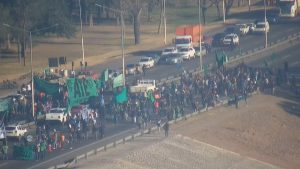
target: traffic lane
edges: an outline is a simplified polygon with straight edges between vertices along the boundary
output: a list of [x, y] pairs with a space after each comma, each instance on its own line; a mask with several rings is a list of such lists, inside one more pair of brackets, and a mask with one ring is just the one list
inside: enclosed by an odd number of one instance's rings
[[[287, 21], [276, 24], [271, 24], [270, 28], [270, 32], [268, 34], [268, 40], [269, 42], [276, 41], [295, 33], [298, 33], [300, 29], [300, 17], [299, 17], [292, 20], [287, 20]], [[240, 50], [232, 51], [227, 51], [229, 56], [237, 55], [240, 51], [244, 52], [258, 47], [264, 46], [265, 42], [265, 38], [264, 34], [252, 34], [254, 35], [249, 34], [251, 35], [242, 36], [240, 40]], [[118, 57], [119, 58], [110, 59], [106, 61], [107, 62], [95, 66], [89, 67], [91, 69], [97, 72], [102, 72], [105, 68], [109, 67], [115, 69], [120, 69], [122, 66], [122, 61], [121, 57]], [[140, 57], [155, 54], [160, 54], [160, 53], [163, 48], [151, 51], [141, 51], [128, 54], [125, 56], [125, 60], [126, 64], [129, 63], [138, 63]], [[224, 31], [225, 27], [218, 30]], [[125, 47], [125, 51], [126, 53], [126, 49]], [[121, 52], [120, 55], [121, 56]]]
[[[255, 66], [255, 67], [259, 66], [264, 65], [263, 61], [266, 60], [272, 65], [271, 68], [279, 68], [283, 70], [284, 68], [284, 64], [283, 64], [285, 61], [288, 62], [289, 68], [293, 69], [292, 70], [292, 72], [299, 73], [300, 73], [300, 66], [299, 68], [300, 62], [300, 56], [299, 58], [300, 50], [300, 44], [293, 46], [276, 53], [273, 54], [264, 58], [261, 60], [257, 60], [250, 63], [251, 66]], [[275, 57], [271, 55], [275, 55], [276, 60], [271, 58]]]
[[[80, 147], [91, 144], [95, 142], [95, 139], [90, 139], [86, 141], [82, 141], [81, 143], [76, 143], [72, 144], [72, 145], [68, 144], [66, 145], [66, 149], [62, 150], [55, 151], [50, 153], [47, 153], [45, 162], [46, 161], [50, 159], [56, 158], [57, 156], [61, 156], [61, 154], [69, 153], [69, 156], [60, 158], [55, 160], [55, 164], [52, 160], [51, 166], [52, 165], [56, 164], [56, 161], [59, 161], [61, 163], [65, 162], [64, 161], [88, 151], [92, 150], [93, 148], [86, 147], [85, 149], [79, 150], [75, 150]], [[137, 127], [137, 126], [131, 123], [123, 123], [111, 127], [106, 129], [106, 131], [104, 139], [96, 141], [100, 143], [98, 144], [103, 144], [107, 142], [101, 143], [106, 140], [110, 140], [110, 142], [113, 137], [114, 139], [113, 135], [117, 134], [125, 130], [129, 130], [131, 132], [132, 129], [134, 132]], [[6, 163], [0, 168], [3, 169], [19, 169], [21, 165], [22, 167], [23, 168], [28, 168], [32, 166], [37, 165], [40, 163], [44, 163], [44, 161], [32, 161], [12, 160], [8, 160], [10, 161], [5, 161]], [[69, 149], [71, 145], [74, 149]], [[95, 147], [99, 145], [94, 143]], [[40, 168], [42, 167], [37, 167]]]

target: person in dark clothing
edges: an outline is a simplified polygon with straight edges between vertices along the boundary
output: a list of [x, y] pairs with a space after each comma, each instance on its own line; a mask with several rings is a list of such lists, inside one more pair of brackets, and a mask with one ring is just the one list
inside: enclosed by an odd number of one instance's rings
[[144, 65], [142, 66], [143, 76], [145, 76], [146, 72], [146, 65]]
[[163, 127], [165, 132], [165, 136], [168, 137], [169, 129], [169, 122], [167, 121], [164, 126], [165, 127]]
[[237, 109], [239, 105], [239, 103], [238, 96], [239, 95], [235, 94], [235, 103]]

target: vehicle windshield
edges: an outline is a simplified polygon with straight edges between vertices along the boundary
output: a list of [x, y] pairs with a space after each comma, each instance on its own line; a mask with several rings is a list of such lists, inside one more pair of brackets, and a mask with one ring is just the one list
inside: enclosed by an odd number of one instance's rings
[[64, 111], [59, 109], [54, 109], [50, 110], [50, 113], [64, 113]]
[[182, 48], [181, 47], [180, 52], [188, 52], [188, 48]]
[[265, 24], [258, 24], [257, 23], [256, 28], [265, 28]]
[[247, 26], [245, 25], [240, 25], [241, 30], [242, 29], [247, 28]]
[[172, 49], [165, 49], [164, 52], [172, 52], [174, 50]]
[[139, 60], [142, 62], [146, 62], [150, 60], [146, 58], [144, 59]]
[[15, 127], [5, 127], [6, 130], [15, 130], [17, 128]]
[[132, 68], [136, 66], [133, 64], [128, 64], [127, 66], [128, 68]]
[[190, 39], [180, 38], [181, 39], [176, 39], [175, 42], [177, 44], [189, 44], [190, 43]]

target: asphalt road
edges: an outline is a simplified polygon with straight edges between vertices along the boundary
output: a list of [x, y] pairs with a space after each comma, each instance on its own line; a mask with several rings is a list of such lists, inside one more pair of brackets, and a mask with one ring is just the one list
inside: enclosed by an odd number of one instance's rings
[[[146, 70], [146, 78], [154, 79], [159, 80], [157, 79], [165, 78], [171, 75], [177, 74], [185, 70], [191, 70], [199, 67], [201, 59], [197, 58], [189, 61], [184, 61], [180, 67], [175, 65], [157, 65], [153, 68]], [[292, 35], [300, 31], [300, 17], [285, 21], [281, 23], [273, 24], [270, 25], [270, 31], [268, 34], [268, 43], [275, 42], [279, 40], [282, 41], [283, 39], [288, 37], [288, 35]], [[240, 46], [232, 50], [228, 49], [230, 48], [225, 49], [226, 54], [230, 57], [247, 51], [253, 49], [265, 46], [265, 38], [264, 34], [252, 34], [240, 37]], [[142, 51], [131, 54], [127, 54], [125, 58], [125, 65], [129, 63], [138, 63], [141, 57], [150, 54], [160, 54], [162, 49], [158, 49], [154, 51]], [[121, 70], [122, 60], [121, 58], [117, 58], [106, 62], [105, 64], [94, 66], [89, 69], [101, 73], [101, 71], [108, 67], [113, 69], [117, 69]], [[215, 53], [211, 52], [203, 58], [203, 64], [210, 64], [216, 62], [215, 57]], [[219, 30], [221, 32], [225, 30], [225, 26], [223, 29]], [[220, 48], [215, 48], [212, 50], [220, 50]], [[130, 76], [129, 79], [133, 79]], [[244, 21], [247, 23], [249, 21]]]
[[[57, 164], [61, 163], [66, 160], [74, 157], [84, 152], [91, 150], [100, 145], [111, 142], [113, 140], [121, 138], [137, 131], [136, 127], [127, 123], [122, 125], [118, 125], [113, 127], [104, 139], [96, 142], [89, 141], [90, 144], [80, 145], [75, 149], [62, 151], [58, 151], [49, 155], [47, 160], [38, 162], [32, 161], [0, 161], [0, 168], [6, 169], [31, 168], [45, 168]], [[199, 59], [184, 62], [180, 68], [174, 65], [159, 65], [147, 71], [146, 78], [160, 79], [181, 72], [183, 68], [187, 70], [194, 69], [199, 66]], [[300, 27], [300, 18], [298, 18], [292, 22], [287, 22], [280, 24], [275, 25], [271, 25], [271, 30], [269, 34], [269, 41], [275, 41], [294, 33], [298, 32]], [[264, 36], [260, 35], [250, 35], [241, 38], [240, 47], [242, 51], [244, 51], [262, 46], [264, 45]], [[293, 61], [291, 64], [296, 64], [294, 63], [299, 62], [298, 55], [300, 51], [299, 47], [292, 47], [277, 54], [287, 57], [285, 59]], [[94, 70], [100, 71], [107, 67], [118, 68], [121, 63], [121, 59], [114, 59], [104, 64], [93, 67]], [[147, 53], [151, 53], [154, 51], [143, 51], [133, 55], [128, 55], [126, 58], [126, 63], [133, 63], [138, 62], [139, 58]], [[204, 64], [207, 64], [215, 62], [215, 58], [213, 54], [208, 54], [204, 59]], [[227, 52], [229, 56], [239, 52], [238, 48], [236, 50]], [[298, 22], [297, 24], [293, 22]]]

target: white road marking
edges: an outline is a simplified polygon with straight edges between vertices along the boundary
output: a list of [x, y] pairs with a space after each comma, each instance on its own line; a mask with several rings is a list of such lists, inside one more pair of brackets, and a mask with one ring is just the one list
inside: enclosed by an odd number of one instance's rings
[[79, 151], [86, 148], [87, 147], [97, 144], [98, 144], [103, 141], [110, 139], [119, 135], [121, 135], [125, 133], [135, 129], [134, 127], [133, 129], [129, 129], [114, 135], [108, 137], [98, 141], [94, 142], [90, 144], [86, 145], [83, 146], [73, 150], [66, 153], [64, 153], [48, 160], [46, 161], [44, 161], [28, 168], [28, 169], [32, 169], [37, 168], [43, 165], [52, 161], [54, 161], [63, 157], [71, 154], [77, 151]]
[[214, 145], [209, 144], [205, 142], [200, 141], [187, 136], [184, 136], [180, 134], [178, 134], [174, 137], [177, 137], [188, 140], [204, 145], [206, 145], [206, 146], [214, 148], [221, 151], [231, 153], [237, 155], [241, 157], [244, 157], [254, 161], [257, 161], [258, 162], [266, 165], [276, 169], [278, 168], [279, 169], [279, 167], [274, 165], [267, 162], [262, 161], [251, 157], [242, 155], [238, 153], [231, 151], [227, 149], [222, 148]]
[[285, 59], [291, 56], [290, 54], [284, 56], [280, 59]]
[[5, 163], [0, 164], [0, 167], [2, 167], [8, 164], [8, 162], [3, 162]]
[[294, 66], [300, 63], [299, 62], [299, 61], [295, 61], [297, 62], [294, 62], [289, 65]]

